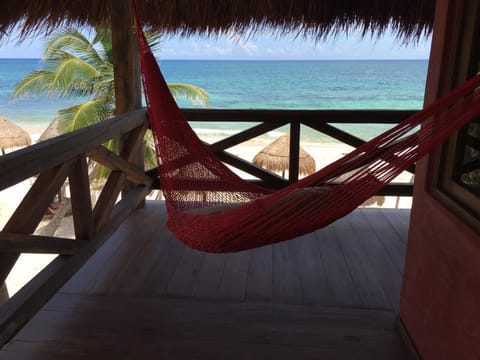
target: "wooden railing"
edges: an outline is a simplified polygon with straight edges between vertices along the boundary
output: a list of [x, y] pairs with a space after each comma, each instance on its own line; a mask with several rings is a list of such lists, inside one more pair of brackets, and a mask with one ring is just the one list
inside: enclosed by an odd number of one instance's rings
[[[334, 126], [334, 124], [386, 124], [395, 125], [415, 112], [411, 110], [244, 110], [196, 109], [183, 109], [183, 113], [190, 122], [200, 121], [205, 122], [234, 122], [259, 123], [241, 132], [209, 145], [210, 149], [224, 162], [260, 179], [259, 184], [272, 189], [278, 189], [298, 180], [299, 170], [300, 126], [304, 125], [353, 147], [357, 147], [365, 142], [353, 134], [348, 133]], [[242, 158], [236, 156], [227, 151], [229, 148], [286, 125], [290, 127], [290, 162], [288, 180], [267, 170], [258, 167]], [[413, 191], [413, 185], [409, 183], [388, 184], [378, 195], [412, 196]], [[153, 178], [156, 174], [156, 169], [148, 172]], [[161, 188], [157, 180], [153, 185], [154, 188]], [[414, 165], [407, 170], [414, 174]]]
[[[4, 284], [5, 280], [21, 253], [51, 253], [59, 255], [43, 270], [0, 308], [0, 347], [8, 341], [30, 318], [95, 252], [141, 202], [153, 187], [159, 187], [156, 169], [146, 172], [138, 162], [148, 121], [144, 110], [138, 110], [103, 122], [29, 147], [0, 157], [0, 191], [32, 177], [37, 178], [22, 201], [0, 233], [0, 284]], [[207, 146], [225, 162], [260, 179], [261, 184], [274, 188], [280, 188], [298, 179], [298, 159], [300, 140], [300, 124], [306, 125], [354, 147], [361, 145], [364, 141], [335, 127], [334, 123], [370, 124], [375, 123], [396, 124], [413, 111], [297, 111], [275, 110], [192, 110], [188, 109], [183, 111], [190, 121], [202, 121], [223, 122], [235, 121], [260, 123], [248, 129]], [[290, 164], [289, 179], [282, 178], [228, 152], [228, 148], [285, 125], [290, 125]], [[32, 235], [66, 179], [68, 179], [73, 217], [75, 239]], [[96, 203], [92, 205], [87, 159], [102, 164], [111, 170]], [[409, 184], [389, 186], [384, 194], [411, 195], [413, 187]], [[106, 149], [102, 144], [117, 138], [123, 138], [121, 150], [118, 155]], [[127, 186], [128, 190], [118, 202], [119, 195]]]
[[[18, 207], [0, 233], [0, 285], [4, 282], [22, 252], [60, 254], [51, 263], [0, 308], [0, 346], [10, 339], [18, 330], [90, 257], [144, 199], [151, 189], [152, 179], [145, 174], [142, 164], [137, 166], [139, 154], [143, 149], [143, 140], [148, 124], [144, 110], [139, 110], [29, 147], [0, 157], [0, 191], [31, 177], [37, 178]], [[32, 235], [67, 178], [69, 184], [75, 239]], [[87, 158], [107, 166], [111, 171], [94, 206], [92, 206], [90, 183], [88, 171]], [[122, 150], [118, 156], [101, 145], [109, 140], [122, 138]], [[129, 189], [118, 202], [119, 195], [128, 184]]]

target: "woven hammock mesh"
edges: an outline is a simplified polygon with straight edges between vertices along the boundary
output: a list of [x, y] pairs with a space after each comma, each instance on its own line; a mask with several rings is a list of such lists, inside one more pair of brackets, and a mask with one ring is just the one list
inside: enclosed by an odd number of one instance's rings
[[137, 25], [141, 57], [144, 86], [148, 107], [148, 116], [155, 136], [159, 167], [160, 184], [164, 193], [169, 218], [167, 225], [181, 241], [193, 248], [209, 252], [233, 252], [252, 248], [290, 239], [313, 231], [329, 224], [353, 210], [456, 131], [480, 115], [480, 101], [474, 90], [480, 85], [480, 76], [473, 78], [443, 98], [338, 160], [317, 172], [281, 190], [274, 192], [243, 180], [222, 163], [198, 138], [187, 122], [170, 93], [156, 61], [147, 43], [139, 25]]

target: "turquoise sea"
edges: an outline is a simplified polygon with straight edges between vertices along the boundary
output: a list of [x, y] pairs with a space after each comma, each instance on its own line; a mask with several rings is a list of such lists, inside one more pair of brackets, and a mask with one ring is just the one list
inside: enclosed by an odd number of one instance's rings
[[[259, 108], [265, 109], [419, 109], [422, 105], [428, 60], [370, 60], [306, 61], [229, 61], [165, 60], [160, 62], [167, 82], [178, 82], [194, 84], [207, 90], [210, 95], [210, 108], [241, 109]], [[12, 94], [16, 83], [30, 71], [41, 68], [43, 62], [39, 59], [0, 59], [0, 115], [6, 117], [19, 125], [40, 130], [46, 127], [55, 116], [57, 110], [79, 102], [79, 99], [60, 99], [43, 96], [32, 96], [12, 101]], [[221, 136], [237, 132], [242, 128], [241, 124], [226, 123], [221, 125], [209, 123], [193, 123], [195, 128], [200, 135]], [[353, 126], [348, 124], [344, 126], [361, 137], [368, 138], [383, 130], [385, 126]], [[304, 133], [307, 141], [329, 141], [308, 130]], [[187, 101], [179, 101], [181, 107], [196, 107]], [[278, 136], [284, 129], [269, 134], [272, 138]]]

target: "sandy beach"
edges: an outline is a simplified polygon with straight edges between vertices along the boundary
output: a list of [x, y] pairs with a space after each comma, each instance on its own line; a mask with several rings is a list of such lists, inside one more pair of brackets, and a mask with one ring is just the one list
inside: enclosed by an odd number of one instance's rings
[[[46, 266], [50, 261], [54, 259], [55, 255], [43, 254], [22, 254], [10, 274], [7, 280], [7, 287], [10, 295], [13, 295], [17, 291], [36, 274]], [[317, 170], [336, 160], [352, 150], [348, 145], [337, 143], [301, 143], [302, 147], [315, 159]], [[16, 185], [0, 192], [0, 225], [2, 229], [6, 223], [23, 198], [35, 179], [28, 179]], [[249, 161], [269, 143], [262, 139], [253, 139], [243, 144], [232, 147], [229, 151], [233, 154]], [[368, 202], [368, 206], [381, 206], [387, 208], [411, 208], [411, 197], [375, 197]], [[73, 226], [71, 217], [65, 217], [54, 235], [73, 238]], [[29, 133], [34, 144], [41, 134], [37, 126], [36, 128], [26, 129]], [[408, 182], [412, 181], [412, 175], [408, 173], [404, 173], [395, 181], [404, 182]], [[45, 219], [39, 226], [38, 231], [49, 222]], [[248, 178], [248, 173], [243, 175]], [[9, 152], [15, 149], [8, 149]]]

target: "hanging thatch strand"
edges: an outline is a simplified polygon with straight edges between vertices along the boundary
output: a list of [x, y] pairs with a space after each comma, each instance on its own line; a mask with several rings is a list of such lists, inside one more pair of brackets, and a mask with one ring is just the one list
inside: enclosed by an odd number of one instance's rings
[[31, 139], [28, 133], [24, 130], [10, 121], [4, 117], [0, 116], [0, 148], [4, 154], [4, 149], [9, 148], [25, 146], [31, 145]]
[[[190, 1], [186, 0], [137, 0], [137, 6], [143, 23], [156, 29], [171, 33], [187, 35], [194, 34], [216, 34], [228, 32], [242, 33], [266, 30], [280, 34], [290, 32], [301, 36], [310, 35], [319, 38], [342, 31], [359, 29], [365, 34], [380, 34], [390, 25], [403, 40], [415, 39], [431, 31], [433, 21], [435, 0], [372, 0], [368, 1], [348, 0], [227, 0], [223, 1], [207, 0]], [[110, 5], [117, 3], [110, 0], [83, 0], [67, 1], [45, 0], [3, 0], [0, 15], [0, 37], [8, 34], [17, 23], [25, 34], [32, 31], [48, 31], [63, 23], [69, 23], [97, 25], [109, 23]]]
[[[277, 173], [278, 171], [284, 175], [285, 171], [289, 171], [289, 161], [290, 139], [289, 135], [283, 135], [260, 151], [254, 158], [252, 162], [256, 165]], [[300, 147], [299, 154], [299, 175], [309, 175], [315, 172], [316, 166], [314, 158], [307, 153], [302, 147]]]

